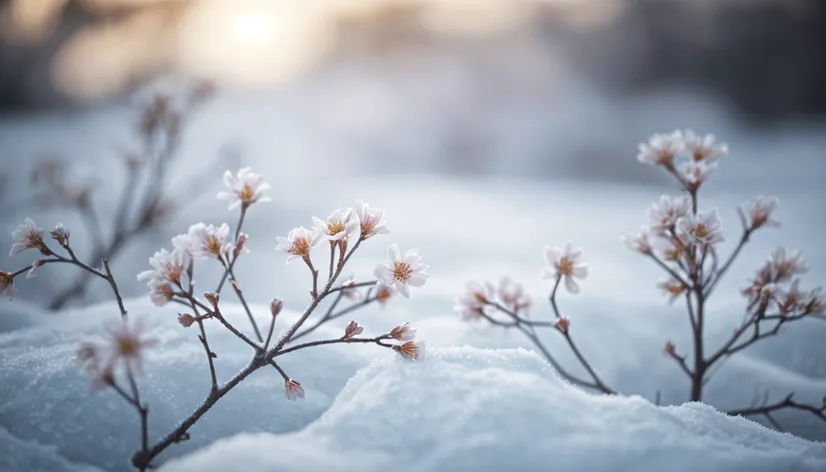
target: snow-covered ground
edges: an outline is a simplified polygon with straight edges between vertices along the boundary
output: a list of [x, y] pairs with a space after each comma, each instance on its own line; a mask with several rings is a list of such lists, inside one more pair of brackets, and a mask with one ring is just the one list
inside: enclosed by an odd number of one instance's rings
[[[820, 161], [826, 133], [816, 126], [752, 132], [741, 128], [721, 109], [692, 95], [669, 93], [629, 100], [611, 100], [575, 87], [529, 102], [490, 103], [480, 111], [470, 106], [479, 98], [465, 88], [467, 72], [436, 64], [427, 76], [405, 82], [397, 72], [340, 69], [279, 94], [224, 93], [204, 111], [186, 141], [178, 182], [183, 182], [226, 142], [243, 143], [245, 163], [268, 176], [274, 202], [253, 207], [246, 223], [252, 253], [238, 263], [238, 277], [259, 318], [268, 317], [267, 300], [280, 295], [294, 311], [307, 303], [308, 272], [274, 251], [275, 237], [361, 198], [387, 211], [392, 234], [371, 239], [353, 260], [352, 271], [363, 280], [384, 257], [387, 243], [419, 248], [433, 276], [410, 300], [394, 299], [384, 312], [373, 306], [352, 316], [371, 333], [383, 332], [402, 321], [411, 321], [435, 353], [419, 366], [398, 362], [392, 352], [361, 346], [321, 347], [284, 360], [284, 368], [307, 388], [307, 399], [287, 403], [281, 380], [268, 372], [259, 372], [225, 398], [191, 431], [193, 439], [170, 449], [162, 460], [193, 452], [164, 470], [226, 470], [218, 458], [256, 470], [381, 469], [391, 460], [401, 470], [481, 469], [501, 461], [522, 471], [559, 463], [562, 470], [621, 470], [645, 460], [653, 470], [686, 470], [688, 454], [708, 470], [821, 470], [826, 464], [825, 447], [775, 433], [738, 419], [726, 419], [699, 405], [657, 409], [639, 398], [607, 399], [584, 394], [561, 383], [535, 356], [521, 351], [485, 351], [451, 346], [506, 349], [531, 347], [518, 333], [461, 322], [451, 308], [465, 281], [510, 276], [526, 284], [535, 299], [532, 317], [548, 317], [547, 282], [538, 279], [542, 246], [571, 242], [583, 248], [592, 272], [579, 296], [561, 295], [561, 310], [572, 319], [572, 335], [606, 382], [626, 394], [652, 399], [659, 390], [664, 404], [684, 403], [689, 385], [675, 364], [660, 353], [667, 338], [688, 347], [688, 323], [681, 306], [669, 307], [655, 288], [659, 270], [621, 245], [619, 237], [645, 223], [645, 208], [663, 192], [671, 192], [654, 169], [635, 163], [635, 143], [653, 132], [685, 127], [715, 132], [732, 147], [700, 205], [718, 207], [733, 240], [737, 233], [734, 205], [761, 194], [780, 196], [782, 228], [757, 234], [712, 300], [706, 328], [711, 345], [724, 338], [742, 318], [744, 303], [736, 291], [778, 244], [803, 250], [813, 269], [803, 278], [806, 288], [826, 281], [824, 164]], [[126, 470], [137, 440], [137, 419], [110, 391], [93, 395], [73, 356], [78, 343], [100, 332], [103, 321], [118, 316], [103, 284], [96, 284], [97, 305], [51, 315], [24, 303], [72, 274], [71, 268], [49, 267], [19, 286], [19, 300], [0, 306], [0, 471]], [[130, 315], [145, 317], [161, 344], [150, 354], [142, 384], [151, 407], [150, 436], [159, 437], [202, 400], [209, 383], [196, 334], [177, 325], [175, 309], [153, 309], [135, 277], [155, 250], [196, 221], [234, 224], [235, 217], [210, 192], [164, 228], [129, 246], [112, 267], [129, 298]], [[99, 178], [98, 208], [106, 215], [115, 203], [104, 196], [119, 185], [120, 167], [111, 150], [127, 141], [127, 110], [119, 109], [23, 118], [0, 123], [0, 150], [20, 165], [3, 169], [11, 176], [3, 211], [3, 232], [8, 234], [27, 213], [45, 227], [60, 221], [79, 229], [77, 218], [14, 204], [26, 193], [27, 159], [45, 150], [70, 158], [75, 173]], [[732, 358], [707, 386], [706, 402], [721, 409], [745, 406], [768, 389], [776, 399], [794, 390], [799, 400], [817, 403], [826, 392], [826, 323], [813, 320], [783, 330], [782, 335]], [[498, 176], [445, 177], [446, 132], [459, 120], [458, 110], [467, 110], [498, 144], [480, 166]], [[220, 376], [225, 379], [247, 363], [249, 350], [216, 327], [210, 328]], [[792, 432], [811, 439], [826, 440], [826, 425], [805, 414], [778, 414], [776, 418]], [[550, 335], [550, 347], [567, 365], [573, 365], [571, 354]], [[210, 287], [220, 268], [211, 266], [199, 274], [200, 287]], [[12, 262], [1, 253], [0, 267], [18, 266], [31, 259], [21, 255]], [[338, 337], [347, 319], [318, 334]], [[241, 327], [246, 320], [236, 306], [225, 309]], [[83, 253], [82, 230], [75, 229], [72, 240]]]

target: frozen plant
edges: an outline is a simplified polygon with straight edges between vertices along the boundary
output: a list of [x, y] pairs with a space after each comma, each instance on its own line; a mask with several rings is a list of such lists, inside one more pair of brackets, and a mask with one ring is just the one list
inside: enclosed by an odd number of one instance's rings
[[[229, 193], [238, 193], [238, 202], [231, 197], [231, 209], [240, 208], [238, 221], [233, 232], [227, 224], [216, 226], [199, 223], [191, 226], [187, 233], [174, 237], [170, 249], [161, 249], [149, 259], [150, 268], [136, 276], [147, 283], [150, 298], [157, 307], [172, 303], [186, 307], [178, 318], [181, 329], [194, 328], [209, 368], [210, 387], [202, 403], [161, 438], [150, 438], [147, 424], [150, 408], [142, 398], [139, 382], [145, 352], [156, 342], [143, 336], [148, 319], [134, 320], [129, 319], [107, 259], [103, 259], [103, 269], [96, 269], [82, 262], [71, 247], [69, 231], [59, 224], [48, 233], [59, 248], [45, 241], [46, 232], [29, 219], [14, 232], [18, 243], [13, 253], [36, 253], [40, 257], [27, 266], [12, 272], [0, 271], [0, 289], [11, 297], [17, 277], [29, 275], [45, 264], [64, 263], [77, 266], [90, 275], [106, 281], [113, 291], [121, 316], [106, 327], [105, 342], [85, 343], [79, 347], [77, 355], [95, 390], [112, 390], [135, 410], [140, 420], [140, 445], [131, 462], [140, 472], [156, 467], [155, 459], [167, 448], [188, 438], [190, 428], [220, 400], [254, 372], [264, 368], [272, 368], [284, 382], [284, 396], [290, 400], [303, 399], [306, 393], [300, 382], [287, 374], [279, 362], [282, 356], [313, 347], [334, 344], [372, 344], [395, 351], [401, 359], [416, 360], [424, 356], [424, 344], [415, 340], [417, 331], [407, 323], [400, 324], [379, 335], [365, 336], [365, 328], [353, 319], [342, 328], [340, 337], [299, 342], [323, 324], [343, 317], [374, 302], [384, 305], [393, 297], [394, 289], [381, 281], [390, 281], [409, 297], [408, 285], [420, 288], [427, 280], [426, 265], [420, 263], [418, 249], [402, 254], [394, 243], [388, 249], [396, 266], [392, 269], [380, 264], [375, 270], [376, 277], [359, 282], [352, 275], [342, 283], [338, 279], [352, 256], [367, 239], [388, 232], [382, 211], [359, 202], [362, 211], [336, 210], [324, 225], [319, 225], [312, 231], [301, 228], [291, 231], [289, 238], [278, 238], [279, 249], [304, 261], [311, 274], [310, 301], [299, 318], [283, 334], [273, 337], [276, 321], [283, 308], [283, 301], [275, 297], [269, 305], [270, 316], [266, 330], [258, 326], [235, 274], [236, 263], [249, 251], [246, 244], [248, 237], [242, 230], [246, 214], [253, 205], [267, 200], [265, 193], [269, 186], [247, 167], [237, 174], [249, 187], [249, 191], [232, 178], [225, 178], [229, 191], [218, 195], [224, 201]], [[251, 359], [247, 366], [223, 382], [216, 373], [217, 354], [211, 349], [205, 328], [206, 323], [218, 323], [251, 349]], [[228, 280], [250, 321], [249, 330], [233, 325], [221, 312], [221, 293]], [[196, 295], [196, 264], [220, 264], [224, 272], [214, 291]], [[313, 264], [312, 253], [322, 239], [330, 241], [330, 271], [323, 278]], [[309, 320], [326, 303], [323, 314]]]
[[[102, 224], [103, 218], [95, 204], [95, 194], [99, 184], [91, 179], [84, 180], [70, 177], [63, 160], [52, 157], [45, 158], [35, 165], [31, 175], [34, 191], [33, 201], [42, 206], [49, 207], [59, 206], [73, 208], [84, 222], [91, 245], [91, 253], [86, 262], [93, 265], [98, 264], [103, 258], [114, 259], [131, 240], [151, 230], [180, 210], [173, 202], [190, 202], [194, 200], [193, 190], [203, 189], [205, 175], [196, 175], [193, 180], [172, 187], [168, 181], [180, 154], [180, 145], [190, 122], [212, 93], [212, 86], [207, 83], [196, 83], [173, 89], [152, 84], [143, 91], [136, 104], [137, 118], [134, 128], [136, 145], [119, 151], [125, 174], [119, 195], [115, 196], [114, 215], [106, 215], [106, 220], [112, 221], [110, 226]], [[72, 284], [61, 288], [48, 303], [50, 309], [57, 310], [86, 293], [92, 274], [87, 272], [75, 278]], [[253, 185], [251, 194], [239, 197], [252, 201], [256, 200], [261, 189], [245, 177], [243, 168], [236, 178], [244, 184]], [[171, 193], [174, 188], [186, 189], [186, 198]], [[221, 156], [214, 164], [226, 161], [228, 156]]]
[[[717, 346], [709, 346], [704, 332], [709, 298], [754, 233], [764, 228], [780, 226], [773, 216], [778, 204], [778, 199], [761, 197], [738, 208], [741, 230], [734, 249], [727, 257], [720, 257], [720, 244], [728, 238], [716, 208], [699, 210], [699, 192], [728, 152], [727, 144], [717, 142], [713, 134], [701, 135], [689, 130], [655, 135], [639, 146], [638, 161], [661, 168], [676, 181], [681, 190], [678, 196], [663, 195], [648, 209], [649, 222], [635, 234], [623, 238], [627, 246], [659, 266], [667, 276], [657, 285], [671, 303], [684, 298], [692, 341], [689, 354], [682, 354], [673, 341], [666, 341], [664, 351], [685, 374], [689, 381], [688, 400], [702, 401], [704, 388], [722, 363], [731, 356], [768, 337], [777, 335], [783, 326], [805, 319], [824, 316], [824, 298], [820, 288], [802, 290], [799, 276], [808, 271], [802, 253], [777, 249], [759, 270], [742, 292], [747, 300], [745, 316], [727, 340]], [[579, 292], [578, 280], [588, 276], [588, 268], [581, 261], [581, 251], [573, 249], [569, 244], [563, 249], [546, 247], [543, 252], [548, 265], [541, 275], [553, 282], [549, 299], [554, 321], [529, 320], [525, 312], [528, 302], [515, 303], [502, 281], [498, 290], [492, 284], [468, 283], [466, 295], [458, 299], [456, 309], [465, 320], [483, 320], [495, 325], [519, 330], [530, 340], [561, 376], [574, 384], [608, 394], [618, 393], [605, 384], [577, 347], [572, 337], [575, 325], [560, 313], [557, 303], [557, 291], [562, 282], [573, 295]], [[795, 401], [793, 392], [773, 402], [767, 392], [761, 402], [726, 412], [732, 415], [752, 416], [761, 415], [777, 429], [783, 429], [772, 416], [777, 410], [790, 409], [811, 413], [826, 422], [826, 396], [819, 406]], [[543, 327], [558, 332], [587, 374], [585, 378], [571, 373], [557, 361], [538, 333]]]

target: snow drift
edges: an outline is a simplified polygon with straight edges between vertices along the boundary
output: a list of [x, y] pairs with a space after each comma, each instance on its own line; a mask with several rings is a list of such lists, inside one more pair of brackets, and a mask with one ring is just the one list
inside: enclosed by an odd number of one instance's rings
[[818, 471], [826, 469], [826, 446], [774, 432], [742, 418], [730, 418], [703, 404], [687, 404], [677, 407], [658, 407], [639, 397], [592, 396], [561, 381], [536, 354], [523, 350], [483, 350], [465, 347], [437, 349], [418, 363], [389, 359], [373, 363], [353, 377], [328, 411], [302, 431], [286, 435], [244, 434], [220, 441], [204, 450], [164, 465], [162, 472], [203, 472], [233, 470], [277, 471], [354, 470], [454, 471], [467, 470], [558, 470], [719, 471]]

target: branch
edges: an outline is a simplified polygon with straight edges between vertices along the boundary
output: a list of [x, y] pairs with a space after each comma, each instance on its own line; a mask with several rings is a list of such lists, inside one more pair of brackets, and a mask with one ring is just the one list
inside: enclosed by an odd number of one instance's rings
[[742, 249], [749, 240], [749, 238], [753, 231], [753, 229], [744, 229], [743, 233], [735, 249], [723, 265], [716, 274], [714, 278], [705, 290], [705, 295], [707, 298], [728, 270]]
[[732, 410], [725, 413], [732, 416], [748, 416], [761, 415], [765, 417], [777, 428], [782, 431], [780, 425], [771, 417], [771, 413], [785, 409], [789, 409], [808, 412], [814, 415], [826, 423], [826, 404], [820, 407], [813, 406], [797, 402], [793, 400], [794, 393], [790, 393], [784, 399], [774, 403], [748, 408]]

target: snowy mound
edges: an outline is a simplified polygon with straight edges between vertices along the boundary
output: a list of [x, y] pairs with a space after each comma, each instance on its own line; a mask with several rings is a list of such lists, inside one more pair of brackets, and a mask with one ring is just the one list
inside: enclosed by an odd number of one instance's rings
[[826, 471], [826, 446], [771, 431], [748, 420], [728, 417], [703, 404], [688, 404], [678, 407], [657, 407], [639, 397], [627, 398], [589, 395], [561, 381], [536, 354], [523, 350], [480, 350], [466, 347], [438, 349], [428, 353], [426, 361], [413, 363], [397, 359], [375, 362], [354, 376], [326, 413], [302, 431], [286, 435], [244, 434], [220, 441], [203, 450], [165, 464], [161, 472], [248, 470], [263, 471], [369, 470], [448, 471], [556, 470], [601, 471], [625, 470], [648, 471]]

